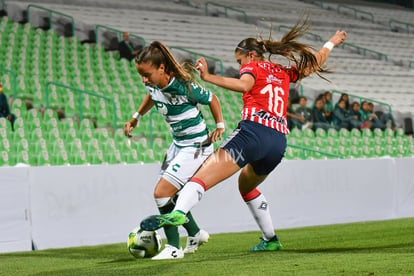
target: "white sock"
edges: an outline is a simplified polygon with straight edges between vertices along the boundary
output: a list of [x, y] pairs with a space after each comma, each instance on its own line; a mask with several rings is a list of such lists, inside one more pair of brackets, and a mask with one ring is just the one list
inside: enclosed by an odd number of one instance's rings
[[172, 197], [164, 197], [162, 198], [156, 198], [154, 199], [158, 208], [161, 208], [165, 206], [170, 202], [171, 198]]
[[178, 210], [183, 212], [186, 214], [200, 201], [205, 191], [205, 186], [203, 182], [199, 179], [195, 178], [192, 178], [183, 188], [180, 192], [175, 206], [174, 211]]
[[243, 198], [245, 201], [256, 222], [262, 231], [263, 237], [265, 240], [269, 240], [275, 236], [274, 228], [270, 213], [268, 204], [263, 194], [262, 194], [256, 189], [243, 196]]

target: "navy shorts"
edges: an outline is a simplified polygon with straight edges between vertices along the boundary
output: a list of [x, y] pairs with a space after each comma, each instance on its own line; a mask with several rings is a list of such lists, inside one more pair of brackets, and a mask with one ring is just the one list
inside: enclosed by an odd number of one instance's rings
[[268, 175], [281, 161], [284, 155], [286, 147], [286, 139], [285, 134], [273, 129], [252, 121], [248, 121], [244, 120], [239, 123], [238, 127], [223, 143], [220, 147], [227, 151], [242, 169], [247, 164], [251, 165], [257, 175]]

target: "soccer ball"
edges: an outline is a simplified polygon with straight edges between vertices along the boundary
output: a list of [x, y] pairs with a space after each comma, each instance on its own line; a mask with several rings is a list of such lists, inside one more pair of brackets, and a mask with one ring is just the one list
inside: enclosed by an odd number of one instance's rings
[[130, 233], [128, 237], [127, 246], [130, 253], [136, 258], [149, 258], [155, 256], [159, 251], [161, 247], [161, 239], [157, 231], [148, 231], [142, 230], [138, 227], [133, 229]]

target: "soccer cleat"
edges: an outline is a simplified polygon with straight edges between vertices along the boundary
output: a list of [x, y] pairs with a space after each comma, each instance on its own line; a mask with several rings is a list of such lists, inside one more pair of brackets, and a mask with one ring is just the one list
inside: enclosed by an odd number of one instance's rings
[[195, 253], [195, 252], [198, 248], [200, 246], [203, 244], [208, 242], [209, 236], [208, 232], [202, 229], [200, 229], [200, 230], [194, 237], [188, 236], [187, 241], [186, 248], [185, 246], [184, 252], [185, 254], [190, 253]]
[[153, 231], [165, 226], [179, 226], [187, 222], [188, 220], [185, 214], [180, 211], [174, 211], [172, 212], [167, 214], [159, 215], [153, 215], [148, 217], [141, 221], [140, 225], [141, 229], [148, 231]]
[[251, 248], [250, 251], [276, 251], [281, 250], [283, 249], [282, 245], [279, 240], [276, 239], [276, 237], [273, 238], [268, 241], [267, 241], [261, 237], [261, 242], [257, 245]]
[[166, 244], [165, 248], [157, 255], [153, 257], [152, 256], [152, 260], [160, 260], [175, 259], [179, 259], [184, 258], [184, 253], [182, 249], [181, 248], [179, 249], [171, 245], [167, 244]]

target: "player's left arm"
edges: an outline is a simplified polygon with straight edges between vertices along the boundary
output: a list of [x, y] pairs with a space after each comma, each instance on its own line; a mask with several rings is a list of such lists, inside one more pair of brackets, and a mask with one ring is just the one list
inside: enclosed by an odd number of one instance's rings
[[222, 112], [220, 104], [218, 97], [214, 94], [212, 94], [212, 99], [209, 105], [210, 110], [216, 123], [216, 129], [211, 133], [210, 138], [211, 142], [215, 142], [219, 139], [221, 140], [223, 134], [225, 130], [225, 127], [222, 115]]
[[[323, 47], [315, 54], [318, 64], [320, 67], [325, 63], [329, 56], [333, 48], [338, 46], [343, 43], [346, 40], [347, 32], [338, 30], [335, 35], [331, 37], [327, 43], [325, 43]], [[311, 68], [309, 68], [305, 73], [305, 77], [312, 73]]]

